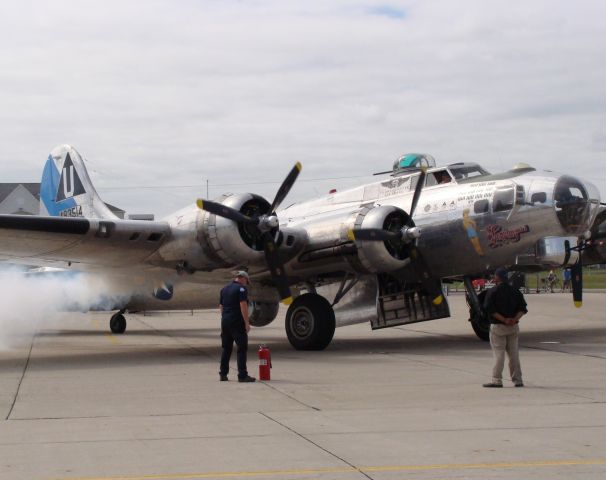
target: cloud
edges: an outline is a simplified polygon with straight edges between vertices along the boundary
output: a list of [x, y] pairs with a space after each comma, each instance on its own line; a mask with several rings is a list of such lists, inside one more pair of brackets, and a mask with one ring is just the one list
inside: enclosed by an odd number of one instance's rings
[[374, 15], [385, 16], [394, 19], [402, 19], [406, 18], [406, 13], [403, 9], [390, 5], [381, 5], [377, 6], [373, 6], [368, 9], [369, 13]]
[[[604, 126], [606, 71], [601, 50], [606, 41], [600, 2], [583, 0], [570, 5], [564, 2], [404, 1], [274, 2], [154, 1], [144, 3], [111, 1], [5, 2], [0, 8], [3, 41], [0, 47], [0, 127], [5, 181], [37, 181], [49, 150], [58, 143], [72, 143], [95, 168], [94, 180], [105, 200], [131, 211], [165, 214], [192, 202], [202, 193], [193, 188], [119, 190], [120, 185], [204, 185], [209, 180], [211, 197], [221, 194], [224, 183], [276, 182], [255, 186], [256, 192], [270, 197], [294, 161], [303, 161], [303, 174], [289, 199], [303, 199], [334, 186], [340, 188], [360, 180], [304, 181], [323, 177], [360, 176], [390, 168], [394, 158], [407, 151], [427, 151], [440, 162], [477, 161], [494, 171], [525, 160], [537, 167], [566, 171], [573, 156], [578, 175], [591, 176], [604, 151], [595, 148], [594, 133]], [[606, 183], [597, 186], [606, 193]]]
[[601, 131], [597, 131], [593, 133], [591, 141], [591, 149], [602, 152], [606, 152], [606, 129]]

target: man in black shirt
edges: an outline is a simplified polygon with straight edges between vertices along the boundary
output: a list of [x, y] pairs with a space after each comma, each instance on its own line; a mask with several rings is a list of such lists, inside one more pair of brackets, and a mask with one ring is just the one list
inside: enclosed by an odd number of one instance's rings
[[222, 352], [220, 367], [220, 381], [228, 381], [229, 363], [235, 341], [237, 349], [238, 382], [254, 382], [255, 378], [248, 375], [246, 364], [247, 360], [248, 334], [250, 327], [248, 308], [248, 299], [246, 286], [249, 282], [248, 272], [240, 271], [236, 275], [233, 281], [222, 289], [220, 296]]
[[492, 382], [482, 385], [486, 387], [502, 388], [502, 375], [506, 352], [509, 359], [509, 368], [512, 381], [516, 387], [524, 387], [519, 358], [518, 342], [519, 328], [518, 324], [520, 319], [527, 311], [527, 305], [521, 292], [509, 285], [507, 271], [504, 267], [496, 268], [494, 280], [497, 285], [488, 291], [484, 302], [484, 308], [490, 320], [490, 341], [495, 361], [492, 374]]

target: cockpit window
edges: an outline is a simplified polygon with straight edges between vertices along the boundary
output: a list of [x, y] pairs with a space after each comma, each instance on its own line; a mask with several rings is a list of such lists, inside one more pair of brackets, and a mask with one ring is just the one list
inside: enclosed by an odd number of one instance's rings
[[442, 184], [450, 183], [452, 180], [452, 178], [447, 170], [442, 170], [438, 171], [432, 172], [427, 175], [426, 182], [426, 186], [428, 187], [437, 185]]
[[493, 201], [493, 212], [498, 212], [511, 210], [514, 205], [514, 191], [513, 187], [508, 187], [496, 190], [494, 194]]
[[485, 170], [477, 164], [462, 163], [460, 164], [453, 164], [448, 166], [453, 175], [456, 180], [462, 180], [466, 179], [485, 175], [489, 175], [489, 172]]

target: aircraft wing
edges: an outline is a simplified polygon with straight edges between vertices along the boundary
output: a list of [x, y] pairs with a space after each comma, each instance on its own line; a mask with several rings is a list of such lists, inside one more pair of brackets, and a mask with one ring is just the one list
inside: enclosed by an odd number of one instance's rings
[[139, 264], [152, 254], [170, 237], [171, 230], [168, 222], [146, 221], [138, 221], [115, 219], [108, 220], [100, 219], [19, 215], [0, 215], [0, 258], [8, 262], [35, 265], [54, 265], [68, 262], [100, 267], [112, 266], [121, 267]]

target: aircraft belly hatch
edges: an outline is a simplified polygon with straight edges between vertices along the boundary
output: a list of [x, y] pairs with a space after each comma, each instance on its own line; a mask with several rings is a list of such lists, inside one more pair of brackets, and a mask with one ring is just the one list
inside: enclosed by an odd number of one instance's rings
[[377, 278], [377, 316], [371, 320], [372, 330], [449, 317], [450, 315], [448, 304], [446, 299], [436, 306], [432, 301], [432, 296], [422, 288], [421, 283], [401, 283], [391, 276], [381, 273]]

